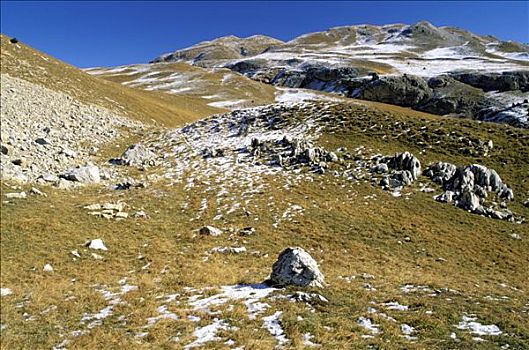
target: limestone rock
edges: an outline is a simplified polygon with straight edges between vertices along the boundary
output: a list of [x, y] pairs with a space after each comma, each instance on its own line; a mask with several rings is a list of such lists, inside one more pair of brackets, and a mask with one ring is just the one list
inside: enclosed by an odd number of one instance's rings
[[455, 193], [452, 191], [445, 191], [445, 192], [441, 194], [434, 197], [435, 200], [439, 202], [449, 203], [453, 203], [454, 201]]
[[199, 233], [202, 235], [216, 236], [220, 236], [222, 234], [222, 230], [219, 229], [212, 226], [205, 226], [201, 228], [200, 227]]
[[452, 178], [456, 171], [457, 167], [453, 164], [445, 162], [438, 162], [428, 166], [428, 168], [424, 171], [424, 175], [432, 179], [432, 181], [438, 184], [442, 185], [447, 182]]
[[481, 207], [479, 198], [475, 193], [468, 189], [465, 189], [462, 193], [458, 202], [457, 203], [458, 207], [459, 206], [463, 208], [472, 212], [484, 211]]
[[11, 199], [25, 199], [27, 196], [26, 192], [22, 192], [18, 193], [6, 193], [5, 196], [6, 198]]
[[475, 164], [459, 167], [449, 163], [438, 162], [428, 166], [424, 174], [429, 177], [435, 182], [443, 186], [445, 192], [433, 198], [438, 201], [452, 203], [459, 207], [477, 214], [486, 215], [493, 218], [505, 220], [513, 220], [513, 213], [505, 209], [506, 205], [504, 202], [501, 206], [505, 210], [497, 210], [496, 204], [487, 206], [486, 201], [489, 195], [495, 195], [501, 200], [512, 200], [514, 196], [512, 189], [505, 184], [495, 170], [491, 169], [479, 164]]
[[316, 261], [303, 249], [299, 247], [290, 247], [284, 250], [278, 257], [277, 261], [273, 264], [272, 271], [270, 278], [271, 283], [284, 286], [288, 285], [292, 285], [304, 287], [310, 286], [313, 287], [324, 287], [324, 277], [320, 271]]
[[96, 250], [100, 250], [107, 251], [108, 249], [105, 245], [103, 241], [100, 239], [95, 239], [87, 242], [86, 245], [88, 248]]
[[419, 160], [409, 152], [405, 152], [401, 153], [397, 153], [392, 157], [388, 158], [386, 162], [391, 169], [409, 171], [413, 180], [416, 180], [421, 173], [421, 165]]
[[155, 166], [155, 161], [156, 155], [145, 146], [141, 144], [135, 144], [130, 146], [122, 155], [118, 162], [118, 163], [122, 165], [143, 166]]
[[376, 80], [370, 82], [361, 88], [358, 97], [362, 99], [411, 107], [426, 101], [431, 97], [433, 92], [424, 79], [420, 77], [408, 75], [405, 75], [397, 77], [386, 77]]
[[1, 288], [0, 291], [0, 296], [3, 297], [13, 294], [12, 290], [9, 288]]
[[94, 183], [100, 183], [100, 172], [98, 167], [94, 165], [85, 165], [87, 166], [82, 166], [70, 169], [61, 176], [67, 180], [77, 182], [89, 184]]

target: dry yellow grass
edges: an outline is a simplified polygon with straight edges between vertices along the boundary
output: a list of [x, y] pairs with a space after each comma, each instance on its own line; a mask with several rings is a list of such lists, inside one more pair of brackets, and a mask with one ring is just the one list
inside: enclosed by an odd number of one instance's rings
[[56, 90], [64, 92], [68, 94], [82, 102], [99, 105], [138, 120], [150, 123], [154, 122], [166, 126], [174, 126], [201, 118], [225, 110], [208, 106], [205, 100], [190, 96], [176, 96], [163, 93], [131, 89], [116, 83], [93, 77], [77, 68], [64, 63], [50, 56], [40, 52], [21, 43], [11, 44], [8, 37], [0, 35], [1, 49], [1, 72]]
[[[192, 294], [184, 288], [214, 287], [204, 295], [213, 295], [220, 286], [241, 283], [258, 283], [266, 278], [278, 253], [288, 245], [303, 246], [319, 263], [329, 285], [321, 292], [330, 302], [314, 306], [314, 313], [304, 305], [280, 299], [273, 302], [266, 315], [283, 310], [282, 326], [291, 342], [288, 348], [303, 349], [302, 334], [309, 332], [327, 349], [362, 348], [369, 345], [387, 349], [491, 348], [506, 344], [518, 349], [527, 347], [528, 325], [526, 321], [528, 265], [527, 223], [520, 225], [484, 218], [432, 200], [430, 194], [419, 192], [417, 183], [407, 191], [413, 192], [410, 199], [396, 198], [369, 184], [353, 185], [347, 181], [327, 174], [284, 190], [258, 194], [252, 216], [235, 213], [226, 217], [222, 225], [226, 228], [256, 227], [257, 235], [248, 237], [225, 235], [216, 238], [196, 236], [195, 228], [214, 222], [215, 207], [208, 208], [200, 221], [192, 221], [207, 191], [207, 184], [198, 184], [188, 200], [182, 184], [167, 186], [163, 181], [141, 190], [119, 191], [91, 188], [69, 193], [47, 189], [48, 198], [36, 197], [2, 204], [1, 242], [2, 260], [1, 285], [13, 289], [14, 294], [2, 299], [2, 322], [8, 326], [2, 332], [2, 348], [49, 348], [61, 342], [60, 335], [84, 327], [78, 324], [84, 312], [96, 312], [107, 305], [93, 285], [107, 285], [110, 291], [119, 288], [118, 281], [123, 278], [140, 289], [122, 297], [128, 304], [115, 306], [114, 314], [89, 333], [71, 340], [71, 348], [180, 348], [194, 340], [192, 333], [195, 327], [211, 324], [214, 316], [192, 310], [185, 300]], [[507, 127], [421, 115], [409, 116], [407, 110], [389, 112], [382, 108], [353, 105], [337, 114], [345, 117], [347, 128], [325, 134], [318, 142], [328, 148], [365, 146], [375, 152], [418, 151], [417, 139], [403, 137], [386, 141], [379, 137], [380, 128], [363, 131], [367, 125], [384, 125], [383, 131], [396, 121], [405, 122], [413, 134], [424, 126], [459, 132], [474, 138], [491, 138], [495, 145], [493, 156], [483, 159], [462, 154], [457, 146], [445, 140], [420, 158], [425, 162], [442, 159], [460, 163], [480, 162], [495, 168], [520, 196], [511, 206], [515, 212], [527, 216], [529, 211], [520, 204], [529, 187], [520, 174], [527, 170], [528, 132]], [[240, 330], [218, 332], [219, 336], [251, 349], [272, 349], [277, 345], [258, 320], [248, 320], [244, 305], [235, 302], [235, 308], [221, 307], [222, 317]], [[89, 216], [83, 205], [118, 200], [126, 201], [130, 212], [141, 208], [151, 215], [149, 219], [129, 219], [119, 222]], [[497, 324], [504, 333], [481, 344], [454, 327], [465, 313], [478, 315], [483, 324]], [[134, 338], [162, 303], [156, 297], [181, 292], [180, 303], [167, 306], [180, 320], [163, 320], [147, 330], [146, 338]], [[285, 209], [287, 201], [306, 207], [305, 214], [274, 229], [272, 213], [266, 209], [270, 203]], [[110, 249], [101, 261], [92, 258], [82, 244], [89, 238], [102, 238]], [[355, 323], [360, 316], [370, 316], [384, 331], [374, 338], [361, 338], [366, 332]], [[262, 253], [234, 255], [204, 254], [214, 246], [239, 246]], [[431, 297], [424, 293], [402, 293], [399, 288], [407, 283], [441, 289], [439, 296]], [[400, 336], [401, 322], [415, 327], [418, 340], [412, 343]], [[407, 311], [385, 310], [381, 303], [397, 301], [411, 308]], [[369, 305], [398, 320], [393, 323], [378, 314], [366, 314]], [[363, 272], [375, 275], [373, 280], [354, 279], [347, 282], [339, 276], [360, 276]], [[44, 263], [51, 263], [55, 270], [51, 275], [41, 271]], [[69, 251], [79, 248], [82, 258], [74, 262]], [[205, 348], [224, 348], [223, 342], [210, 342]], [[452, 331], [458, 331], [459, 343], [448, 337]], [[35, 321], [24, 321], [24, 312], [37, 317]], [[15, 307], [29, 294], [31, 299], [21, 308]], [[57, 305], [57, 310], [41, 315], [50, 305]], [[198, 323], [187, 320], [190, 315], [202, 317]], [[353, 195], [348, 195], [343, 186], [354, 187]], [[364, 283], [371, 283], [376, 291], [365, 290]], [[519, 234], [523, 240], [512, 240], [511, 233]], [[365, 205], [365, 195], [377, 195]], [[267, 181], [273, 184], [278, 180], [270, 175]], [[124, 325], [119, 319], [119, 314], [127, 317]], [[107, 154], [120, 154], [114, 147]], [[278, 294], [287, 294], [295, 289], [290, 288]], [[65, 302], [70, 294], [77, 299]], [[181, 208], [187, 200], [188, 208]]]
[[[217, 293], [222, 285], [258, 283], [266, 279], [279, 252], [289, 245], [302, 246], [318, 261], [329, 285], [319, 292], [330, 302], [311, 306], [282, 299], [266, 300], [271, 306], [263, 316], [282, 310], [282, 326], [291, 341], [286, 348], [304, 349], [303, 335], [310, 332], [324, 349], [376, 348], [381, 349], [489, 349], [508, 344], [512, 350], [529, 348], [527, 315], [529, 250], [527, 222], [521, 225], [485, 218], [433, 201], [430, 194], [420, 192], [418, 182], [403, 192], [411, 192], [410, 199], [396, 198], [369, 183], [352, 183], [329, 172], [310, 182], [302, 182], [285, 190], [276, 176], [262, 175], [275, 190], [255, 194], [250, 216], [238, 211], [226, 216], [220, 225], [235, 232], [217, 237], [199, 237], [194, 230], [206, 224], [215, 224], [215, 204], [207, 208], [200, 220], [194, 220], [204, 197], [211, 196], [206, 182], [198, 183], [192, 192], [184, 190], [184, 183], [161, 180], [144, 189], [114, 191], [97, 186], [71, 191], [41, 188], [49, 196], [5, 201], [4, 193], [30, 189], [30, 185], [14, 189], [7, 183], [1, 183], [0, 262], [0, 285], [14, 293], [1, 299], [1, 349], [50, 349], [68, 338], [70, 349], [180, 349], [194, 340], [193, 330], [212, 323], [215, 316], [191, 308], [187, 298], [202, 292], [204, 297]], [[338, 127], [326, 129], [318, 144], [332, 150], [342, 146], [351, 149], [362, 145], [372, 152], [391, 153], [405, 150], [419, 155], [422, 141], [431, 146], [420, 158], [423, 163], [440, 160], [461, 164], [480, 163], [495, 169], [514, 190], [516, 200], [508, 205], [515, 212], [528, 218], [529, 210], [521, 204], [529, 192], [527, 177], [529, 170], [529, 132], [506, 126], [443, 118], [378, 103], [354, 101], [333, 111]], [[4, 53], [5, 40], [2, 36], [2, 71], [67, 92], [88, 103], [102, 102], [107, 93], [141, 121], [155, 116], [158, 122], [172, 125], [211, 113], [206, 109], [185, 109], [175, 100], [126, 88], [94, 78], [54, 61], [49, 63], [24, 45]], [[204, 348], [228, 348], [224, 341], [230, 339], [246, 349], [273, 349], [277, 343], [262, 326], [262, 319], [248, 320], [246, 307], [237, 301], [219, 307], [222, 317], [238, 331], [219, 330], [223, 341], [206, 343]], [[89, 330], [80, 322], [85, 313], [95, 313], [109, 306], [97, 288], [118, 292], [122, 278], [139, 289], [126, 293], [101, 325]], [[145, 210], [149, 219], [131, 217], [123, 221], [107, 220], [89, 215], [84, 205], [118, 201], [127, 203], [127, 211]], [[477, 314], [481, 323], [498, 325], [504, 334], [477, 343], [468, 332], [455, 329], [463, 314]], [[464, 144], [447, 136], [451, 132], [470, 140], [491, 140], [495, 143], [490, 157], [466, 153]], [[305, 214], [274, 228], [275, 218], [270, 206], [282, 212], [289, 202], [303, 206]], [[127, 140], [117, 140], [100, 152], [100, 162], [120, 154], [129, 143], [144, 139], [150, 135], [133, 135]], [[356, 324], [359, 317], [371, 317], [383, 332], [372, 339], [362, 337], [368, 333]], [[179, 319], [163, 319], [148, 329], [142, 328], [164, 303]], [[49, 76], [34, 73], [29, 66], [15, 67], [15, 52], [29, 62], [41, 60]], [[94, 259], [84, 242], [101, 237], [110, 251], [98, 252], [104, 259]], [[434, 297], [424, 293], [403, 293], [400, 289], [404, 284], [425, 285], [440, 292]], [[212, 247], [245, 245], [247, 254], [210, 254]], [[415, 327], [416, 342], [401, 337], [400, 325], [405, 323]], [[407, 311], [386, 310], [382, 304], [394, 300], [410, 307]], [[246, 237], [235, 234], [241, 227], [254, 226], [257, 234]], [[178, 302], [164, 302], [166, 296], [179, 292]], [[55, 268], [52, 274], [41, 270], [48, 262]], [[284, 296], [297, 290], [293, 287], [275, 293]], [[132, 176], [139, 176], [139, 170], [124, 168]], [[75, 260], [70, 251], [77, 249], [82, 257]], [[143, 175], [161, 172], [159, 168], [150, 168]], [[361, 279], [362, 272], [374, 275], [373, 279]], [[77, 337], [70, 336], [76, 330], [88, 331]], [[379, 314], [369, 314], [368, 307], [377, 308]], [[65, 77], [68, 87], [60, 82], [64, 69]], [[198, 324], [187, 316], [200, 316]], [[517, 234], [523, 239], [515, 241], [510, 234]], [[84, 91], [76, 89], [77, 77]], [[458, 342], [449, 337], [456, 330]], [[380, 311], [397, 320], [392, 323]], [[366, 282], [377, 290], [365, 289]], [[148, 330], [144, 338], [135, 335]], [[108, 108], [118, 108], [109, 101]]]
[[[133, 87], [140, 89], [152, 89], [173, 94], [171, 90], [176, 88], [177, 92], [173, 95], [195, 99], [205, 96], [208, 98], [201, 99], [203, 103], [210, 103], [216, 101], [232, 101], [245, 100], [239, 107], [252, 107], [267, 104], [274, 102], [276, 90], [273, 86], [254, 81], [240, 74], [227, 69], [207, 69], [180, 62], [174, 63], [156, 63], [145, 65], [134, 65], [119, 67], [119, 72], [114, 71], [115, 67], [109, 68], [97, 68], [88, 71], [97, 72], [96, 76], [111, 81], [123, 84], [134, 83]], [[156, 78], [159, 82], [137, 81], [141, 77]], [[177, 84], [170, 84], [176, 80]], [[179, 88], [185, 88], [181, 92]]]

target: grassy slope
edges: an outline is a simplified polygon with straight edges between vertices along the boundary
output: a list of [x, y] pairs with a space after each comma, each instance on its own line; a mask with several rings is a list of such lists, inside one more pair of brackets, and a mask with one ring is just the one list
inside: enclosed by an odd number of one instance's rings
[[[432, 200], [430, 195], [418, 191], [418, 183], [405, 191], [413, 193], [410, 199], [394, 198], [370, 184], [354, 184], [327, 174], [310, 183], [293, 186], [290, 190], [259, 194], [259, 207], [251, 217], [232, 214], [223, 227], [238, 228], [251, 225], [257, 228], [258, 235], [244, 239], [236, 236], [197, 238], [192, 230], [206, 223], [213, 223], [214, 208], [209, 208], [203, 221], [191, 223], [207, 190], [207, 184], [198, 184], [187, 210], [182, 210], [184, 192], [181, 184], [166, 187], [162, 182], [144, 190], [110, 192], [93, 188], [76, 193], [46, 190], [51, 196], [2, 205], [2, 286], [11, 286], [16, 294], [2, 301], [2, 314], [9, 328], [3, 331], [2, 348], [28, 348], [38, 343], [50, 346], [59, 342], [57, 327], [65, 332], [77, 329], [81, 313], [97, 311], [106, 305], [90, 285], [97, 284], [116, 286], [118, 279], [128, 275], [130, 283], [140, 285], [140, 291], [130, 293], [125, 299], [130, 304], [117, 307], [116, 313], [127, 315], [127, 325], [120, 325], [116, 314], [86, 336], [74, 339], [74, 347], [138, 348], [179, 347], [191, 341], [194, 324], [185, 318], [192, 313], [186, 305], [173, 305], [170, 309], [182, 317], [180, 321], [164, 320], [149, 330], [150, 335], [139, 341], [131, 335], [145, 323], [145, 318], [155, 315], [156, 296], [176, 292], [185, 293], [184, 287], [217, 286], [238, 283], [255, 283], [265, 279], [277, 254], [287, 245], [303, 245], [318, 260], [330, 286], [322, 292], [331, 302], [317, 307], [314, 315], [301, 305], [283, 301], [274, 302], [272, 309], [284, 310], [283, 325], [295, 348], [302, 348], [301, 335], [309, 330], [325, 348], [336, 349], [364, 347], [369, 344], [385, 349], [460, 348], [487, 349], [505, 344], [518, 349], [528, 347], [526, 311], [529, 246], [527, 242], [527, 224], [519, 225], [480, 217]], [[352, 149], [360, 145], [385, 153], [408, 150], [418, 155], [420, 147], [416, 144], [428, 136], [432, 149], [418, 158], [424, 162], [446, 160], [461, 164], [477, 162], [493, 167], [515, 191], [516, 201], [510, 205], [514, 211], [527, 217], [529, 212], [521, 203], [529, 187], [523, 175], [528, 172], [529, 132], [498, 125], [480, 124], [470, 121], [438, 118], [401, 109], [389, 111], [383, 106], [366, 107], [354, 105], [335, 111], [346, 127], [327, 131], [319, 142], [329, 148], [344, 146]], [[275, 343], [257, 321], [244, 321], [244, 306], [223, 313], [240, 330], [228, 336], [251, 349], [272, 349]], [[117, 222], [90, 217], [81, 206], [108, 200], [123, 200], [133, 208], [142, 208], [152, 216], [149, 220], [133, 219]], [[501, 337], [486, 337], [488, 342], [476, 344], [466, 332], [458, 332], [459, 344], [448, 338], [464, 312], [477, 314], [483, 324], [496, 324], [505, 332]], [[466, 156], [461, 149], [462, 142], [421, 130], [425, 126], [430, 130], [454, 131], [460, 136], [473, 139], [492, 139], [495, 145], [491, 157]], [[306, 214], [273, 230], [271, 214], [265, 210], [271, 194], [279, 207], [288, 201], [307, 208]], [[373, 339], [364, 339], [356, 321], [371, 305], [397, 319], [397, 324], [371, 314], [375, 322], [381, 324], [384, 333]], [[205, 252], [215, 246], [234, 245], [238, 243], [267, 255], [214, 255], [206, 262], [201, 261]], [[406, 283], [452, 289], [458, 292], [443, 292], [437, 297], [401, 293], [398, 288]], [[100, 236], [110, 248], [103, 261], [95, 261], [81, 245], [85, 240]], [[415, 345], [400, 337], [399, 324], [405, 322], [416, 328], [419, 340]], [[407, 312], [388, 311], [369, 302], [381, 302], [396, 301], [411, 307]], [[375, 280], [357, 279], [348, 284], [337, 276], [357, 275], [364, 272], [374, 274]], [[26, 293], [32, 293], [30, 304], [20, 309], [13, 307]], [[56, 270], [51, 276], [41, 272], [43, 264], [50, 262]], [[79, 248], [84, 258], [74, 262], [68, 252]], [[25, 322], [20, 319], [23, 312], [38, 316], [36, 321]], [[397, 136], [402, 129], [410, 129], [409, 136], [382, 139], [382, 135]], [[46, 315], [38, 314], [51, 305], [58, 305], [58, 310]], [[182, 332], [180, 342], [171, 346], [167, 339]], [[510, 299], [499, 301], [488, 300], [486, 296], [506, 296]], [[367, 291], [361, 285], [370, 282], [378, 291]], [[202, 315], [201, 325], [206, 325], [213, 316]], [[77, 299], [63, 303], [65, 295], [75, 295]], [[522, 240], [512, 240], [511, 233], [522, 235]], [[363, 199], [370, 194], [376, 194], [376, 200]], [[170, 268], [167, 274], [159, 273], [166, 265]], [[148, 270], [140, 270], [148, 262], [152, 263]], [[222, 347], [220, 343], [211, 343], [210, 347]], [[353, 195], [345, 193], [352, 185]], [[402, 125], [395, 128], [394, 121], [400, 121]]]
[[[367, 183], [354, 184], [326, 173], [312, 182], [257, 195], [257, 206], [250, 217], [235, 213], [225, 219], [224, 228], [256, 227], [257, 235], [245, 238], [225, 235], [217, 238], [196, 238], [194, 229], [214, 222], [215, 208], [210, 207], [201, 221], [191, 222], [207, 193], [207, 183], [198, 184], [189, 201], [188, 210], [181, 209], [186, 197], [182, 184], [171, 185], [161, 182], [140, 190], [121, 191], [93, 188], [67, 192], [44, 188], [48, 198], [32, 196], [27, 199], [1, 203], [1, 286], [11, 288], [14, 294], [2, 299], [2, 349], [50, 348], [61, 341], [60, 335], [78, 329], [82, 313], [98, 311], [107, 305], [92, 286], [100, 283], [116, 288], [118, 280], [125, 276], [140, 289], [123, 297], [129, 304], [116, 306], [115, 313], [87, 335], [75, 338], [68, 348], [179, 348], [193, 340], [191, 334], [196, 324], [185, 319], [191, 312], [185, 303], [170, 306], [170, 310], [182, 317], [179, 321], [163, 320], [150, 329], [147, 338], [134, 338], [149, 316], [156, 316], [157, 296], [177, 292], [185, 294], [184, 288], [260, 282], [266, 278], [278, 253], [288, 244], [306, 247], [319, 263], [329, 285], [322, 293], [331, 302], [317, 307], [313, 314], [300, 304], [277, 300], [267, 314], [276, 309], [284, 311], [283, 326], [294, 348], [302, 349], [301, 335], [309, 330], [326, 349], [363, 348], [369, 345], [386, 349], [491, 349], [507, 343], [514, 349], [529, 348], [527, 314], [529, 249], [527, 224], [519, 225], [480, 217], [432, 200], [431, 195], [420, 192], [418, 183], [403, 192], [412, 192], [410, 199], [396, 198]], [[319, 142], [330, 149], [344, 146], [352, 149], [362, 145], [375, 152], [389, 153], [408, 150], [417, 155], [422, 148], [418, 142], [429, 144], [431, 149], [419, 157], [423, 164], [444, 159], [459, 164], [480, 163], [494, 168], [515, 191], [515, 202], [508, 204], [516, 213], [529, 217], [529, 210], [521, 205], [528, 195], [529, 132], [506, 126], [440, 118], [402, 108], [361, 101], [335, 110], [336, 122], [344, 122], [339, 128], [326, 130]], [[228, 336], [247, 349], [272, 349], [275, 343], [258, 321], [244, 321], [244, 306], [239, 305], [230, 311], [225, 310], [224, 317], [241, 329]], [[497, 324], [505, 334], [482, 343], [475, 343], [466, 332], [458, 332], [459, 343], [448, 338], [464, 312], [477, 314], [483, 324]], [[130, 218], [121, 222], [109, 221], [88, 215], [83, 205], [122, 200], [129, 205], [128, 212], [143, 209], [150, 215], [149, 219]], [[370, 315], [384, 332], [374, 339], [362, 339], [364, 331], [356, 325], [356, 318], [367, 315], [367, 306], [372, 306], [399, 320], [395, 324], [375, 315]], [[306, 214], [273, 230], [273, 215], [265, 209], [271, 201], [281, 209], [288, 201], [306, 207]], [[99, 80], [73, 70], [65, 79], [85, 79], [116, 101], [121, 92], [139, 97], [122, 100], [130, 107], [144, 95], [111, 83], [100, 85]], [[250, 251], [258, 250], [262, 255], [211, 255], [207, 262], [203, 262], [204, 252], [215, 246], [231, 246], [243, 243]], [[399, 287], [405, 283], [424, 284], [437, 288], [448, 287], [459, 292], [443, 292], [437, 297], [401, 293]], [[492, 140], [495, 145], [490, 157], [469, 156], [463, 150], [470, 147], [457, 137], [474, 140]], [[93, 259], [82, 244], [91, 238], [102, 238], [109, 248], [102, 261]], [[411, 343], [400, 336], [399, 323], [408, 323], [417, 329], [418, 343]], [[377, 303], [396, 300], [411, 307], [405, 312], [386, 310]], [[102, 152], [109, 158], [120, 154], [128, 144], [119, 140]], [[18, 74], [30, 80], [56, 86], [60, 82], [31, 74], [29, 69]], [[375, 280], [354, 279], [349, 284], [338, 276], [358, 275], [364, 272], [374, 274]], [[89, 91], [74, 90], [80, 99], [92, 102]], [[56, 271], [50, 275], [41, 271], [44, 263], [51, 263]], [[78, 248], [83, 258], [74, 262], [69, 252]], [[16, 68], [4, 64], [4, 41], [2, 37], [2, 71]], [[207, 325], [214, 316], [201, 315], [200, 325]], [[508, 296], [507, 300], [493, 301], [486, 296]], [[23, 321], [24, 312], [36, 317], [35, 321]], [[362, 287], [366, 281], [378, 290], [368, 291]], [[126, 315], [128, 322], [122, 325], [117, 315]], [[176, 344], [169, 340], [180, 332], [180, 340]], [[519, 234], [523, 240], [512, 240], [511, 233]], [[13, 191], [2, 183], [2, 193]], [[376, 194], [376, 200], [367, 200], [363, 197]], [[208, 346], [223, 348], [221, 341]], [[26, 298], [30, 300], [21, 307], [15, 307]], [[165, 266], [170, 268], [165, 275], [160, 272]], [[43, 314], [53, 304], [57, 309]], [[147, 103], [142, 110], [153, 111]], [[445, 136], [454, 131], [456, 138]], [[67, 295], [76, 297], [65, 302]], [[149, 261], [150, 268], [142, 270]]]
[[[131, 82], [147, 74], [158, 73], [154, 75], [149, 75], [149, 78], [165, 79], [175, 74], [181, 74], [177, 78], [184, 77], [189, 80], [178, 87], [186, 87], [192, 83], [193, 87], [191, 91], [178, 92], [177, 95], [181, 98], [188, 98], [197, 99], [203, 96], [222, 95], [220, 99], [200, 99], [203, 104], [221, 100], [238, 100], [242, 99], [247, 101], [246, 107], [251, 107], [266, 104], [273, 102], [276, 90], [273, 86], [257, 82], [227, 69], [218, 69], [214, 70], [197, 67], [181, 62], [174, 63], [155, 63], [148, 66], [150, 70], [139, 73], [133, 73], [136, 71], [134, 66], [119, 72], [111, 72], [112, 68], [107, 72], [96, 75], [99, 77], [111, 81], [119, 83]], [[133, 86], [144, 89], [153, 86], [163, 85], [172, 82], [171, 81], [162, 81], [157, 84], [153, 83], [146, 83]], [[167, 85], [158, 91], [169, 92], [174, 87]], [[229, 75], [229, 79], [224, 79]]]
[[119, 112], [133, 118], [148, 122], [155, 121], [166, 126], [174, 126], [219, 112], [224, 110], [208, 106], [205, 100], [199, 98], [175, 96], [157, 92], [147, 92], [128, 88], [115, 83], [93, 77], [72, 66], [59, 61], [50, 56], [33, 49], [21, 43], [11, 44], [7, 36], [1, 35], [1, 72], [45, 86], [51, 89], [65, 92], [83, 102], [99, 105]]

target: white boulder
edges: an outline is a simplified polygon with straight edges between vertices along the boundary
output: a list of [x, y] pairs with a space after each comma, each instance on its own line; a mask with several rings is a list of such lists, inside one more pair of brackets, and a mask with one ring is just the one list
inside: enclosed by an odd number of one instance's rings
[[292, 285], [304, 287], [308, 286], [315, 287], [324, 287], [324, 276], [320, 271], [316, 261], [303, 249], [299, 247], [289, 247], [279, 254], [277, 261], [273, 265], [270, 280], [273, 284], [286, 286], [287, 285]]

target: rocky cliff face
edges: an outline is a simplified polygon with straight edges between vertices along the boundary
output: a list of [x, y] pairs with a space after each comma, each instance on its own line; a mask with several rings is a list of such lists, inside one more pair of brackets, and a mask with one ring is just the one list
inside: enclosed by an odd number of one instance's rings
[[[459, 28], [437, 27], [424, 21], [411, 25], [397, 24], [382, 26], [359, 25], [333, 28], [326, 31], [306, 34], [285, 43], [268, 37], [252, 37], [244, 39], [229, 37], [203, 43], [159, 57], [154, 61], [184, 61], [206, 67], [225, 67], [256, 80], [283, 87], [304, 88], [337, 93], [346, 96], [399, 105], [440, 115], [450, 115], [511, 124], [520, 127], [528, 127], [526, 106], [523, 101], [529, 99], [529, 46], [520, 43], [499, 40], [491, 36], [479, 36]], [[500, 93], [509, 92], [508, 97]]]

